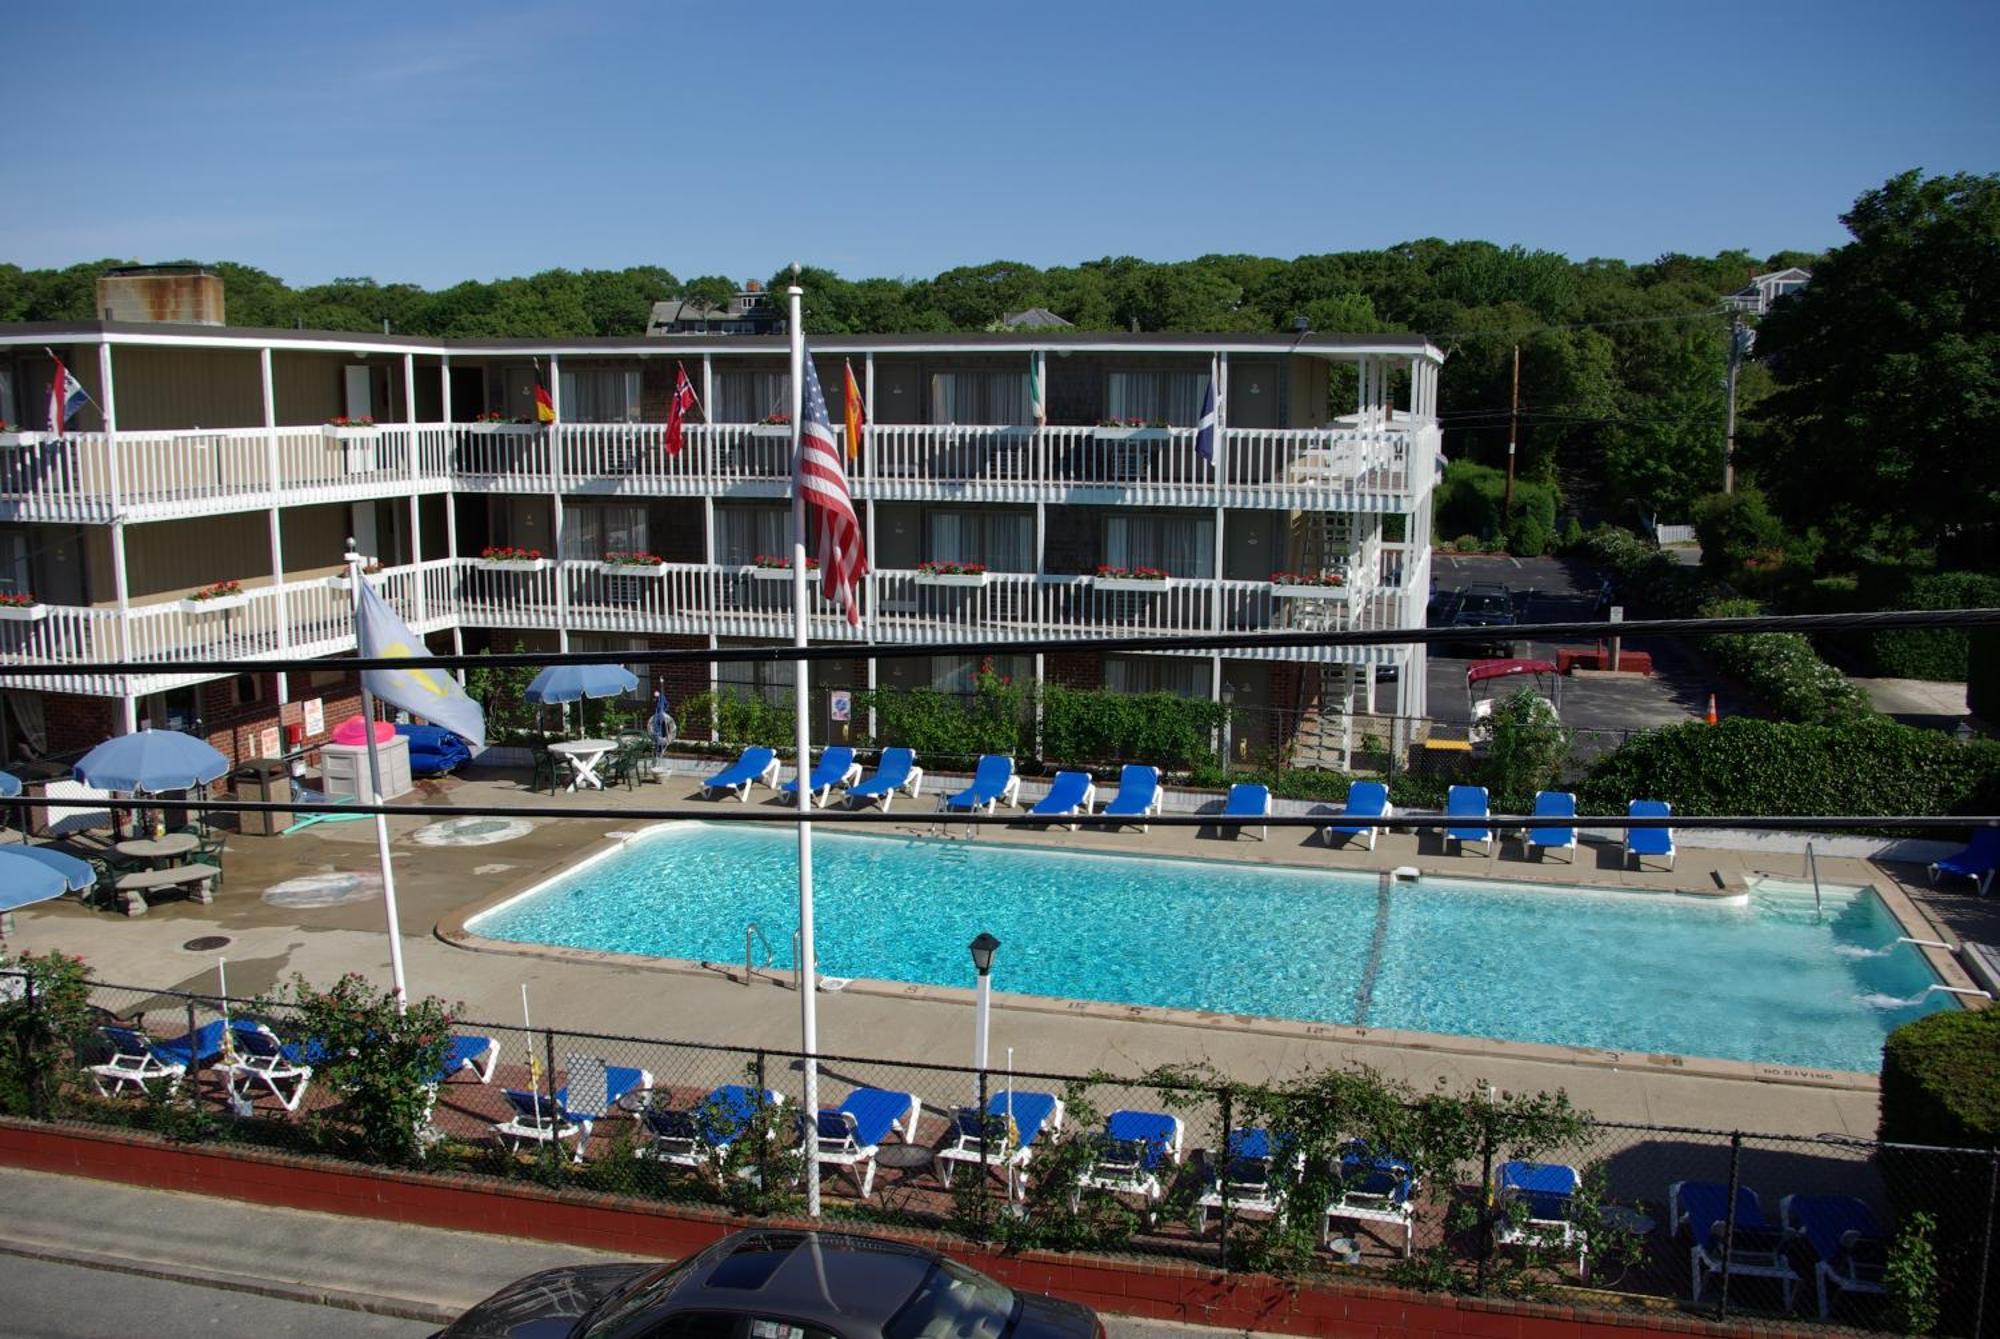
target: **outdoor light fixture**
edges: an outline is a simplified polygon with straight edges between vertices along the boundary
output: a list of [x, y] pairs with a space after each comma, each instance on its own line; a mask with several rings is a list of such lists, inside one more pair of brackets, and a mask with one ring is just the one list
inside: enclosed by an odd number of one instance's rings
[[982, 932], [970, 944], [970, 950], [976, 971], [982, 978], [990, 973], [995, 952], [1000, 946], [1000, 941], [988, 932]]
[[981, 932], [969, 946], [977, 976], [974, 1068], [984, 1071], [987, 1067], [990, 1008], [990, 973], [995, 953], [1000, 946], [1000, 941], [988, 932]]

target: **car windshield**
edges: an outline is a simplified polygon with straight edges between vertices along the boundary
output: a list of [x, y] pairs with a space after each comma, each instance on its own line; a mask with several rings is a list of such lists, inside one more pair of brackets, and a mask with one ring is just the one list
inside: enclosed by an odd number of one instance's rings
[[941, 1257], [912, 1296], [883, 1328], [884, 1339], [996, 1339], [1007, 1330], [1018, 1303], [1011, 1289], [953, 1261]]
[[599, 1303], [578, 1334], [592, 1339], [629, 1332], [628, 1322], [641, 1317], [653, 1303], [664, 1297], [685, 1276], [700, 1257], [696, 1255], [666, 1266], [650, 1274], [641, 1275], [622, 1292], [616, 1293]]
[[1459, 613], [1486, 614], [1512, 613], [1511, 602], [1506, 596], [1490, 593], [1467, 592], [1461, 598]]

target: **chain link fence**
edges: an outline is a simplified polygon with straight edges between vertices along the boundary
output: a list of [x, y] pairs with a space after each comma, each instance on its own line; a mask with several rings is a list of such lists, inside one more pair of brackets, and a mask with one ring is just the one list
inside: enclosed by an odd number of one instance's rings
[[[949, 1232], [1005, 1247], [1081, 1250], [1296, 1275], [1344, 1274], [1428, 1289], [1662, 1313], [1979, 1335], [2000, 1316], [1989, 1297], [2000, 1153], [1597, 1121], [1543, 1097], [1415, 1098], [1346, 1073], [1271, 1089], [1233, 1084], [1209, 1072], [1066, 1075], [828, 1055], [817, 1057], [818, 1114], [805, 1120], [805, 1059], [785, 1050], [455, 1020], [445, 1064], [424, 1078], [419, 1166], [595, 1192], [723, 1207], [741, 1215], [802, 1215], [815, 1150], [825, 1221]], [[358, 1101], [310, 1073], [325, 1058], [288, 1009], [263, 1002], [91, 983], [87, 1003], [55, 1008], [20, 976], [0, 976], [0, 1012], [13, 1030], [0, 1098], [12, 1113], [55, 1123], [127, 1127], [181, 1140], [357, 1158]]]

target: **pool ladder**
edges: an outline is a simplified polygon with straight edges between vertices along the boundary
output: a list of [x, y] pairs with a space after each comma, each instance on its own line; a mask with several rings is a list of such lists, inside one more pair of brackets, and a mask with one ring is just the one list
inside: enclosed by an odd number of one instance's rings
[[1820, 883], [1817, 867], [1814, 846], [1810, 840], [1805, 843], [1805, 856], [1815, 895], [1816, 917], [1823, 916], [1823, 908]]
[[746, 924], [745, 937], [744, 966], [744, 984], [747, 986], [753, 983], [755, 968], [753, 960], [753, 945], [761, 944], [764, 950], [765, 960], [763, 965], [767, 970], [774, 965], [775, 957], [774, 951], [758, 924], [754, 921]]

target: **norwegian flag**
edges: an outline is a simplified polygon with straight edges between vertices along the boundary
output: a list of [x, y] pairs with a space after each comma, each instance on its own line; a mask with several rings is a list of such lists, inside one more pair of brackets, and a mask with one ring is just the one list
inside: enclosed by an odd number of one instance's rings
[[678, 454], [684, 447], [684, 417], [688, 410], [696, 406], [698, 401], [684, 365], [677, 364], [677, 383], [670, 403], [665, 434], [665, 448], [669, 455]]
[[851, 499], [841, 454], [834, 435], [827, 406], [809, 349], [804, 354], [803, 412], [801, 419], [796, 482], [802, 499], [817, 511], [820, 566], [825, 597], [842, 605], [851, 626], [859, 623], [856, 586], [867, 570], [860, 525]]

